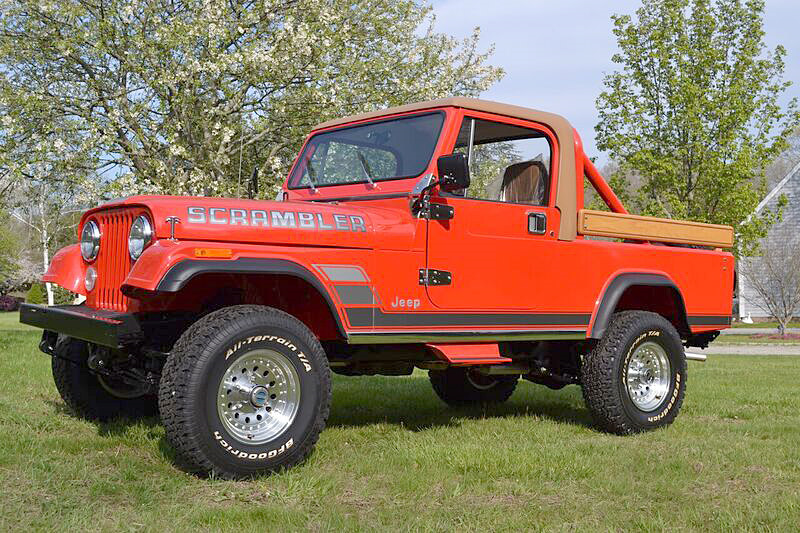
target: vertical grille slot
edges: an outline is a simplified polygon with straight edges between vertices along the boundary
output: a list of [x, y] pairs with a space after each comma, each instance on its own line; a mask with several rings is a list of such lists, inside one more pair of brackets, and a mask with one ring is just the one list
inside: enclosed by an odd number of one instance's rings
[[128, 310], [129, 299], [121, 293], [120, 288], [131, 267], [131, 261], [127, 251], [127, 235], [134, 218], [142, 210], [124, 209], [117, 209], [99, 213], [94, 216], [100, 226], [101, 236], [101, 243], [100, 252], [93, 266], [97, 269], [98, 276], [96, 287], [87, 297], [87, 303], [90, 307], [120, 311]]

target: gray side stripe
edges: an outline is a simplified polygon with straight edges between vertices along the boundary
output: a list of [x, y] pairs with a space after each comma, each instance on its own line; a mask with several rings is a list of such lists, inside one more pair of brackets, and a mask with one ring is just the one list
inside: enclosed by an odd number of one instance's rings
[[385, 313], [381, 310], [376, 308], [346, 308], [345, 312], [352, 327], [376, 327], [421, 326], [425, 327], [444, 326], [520, 326], [524, 325], [539, 326], [588, 326], [591, 314], [573, 313], [522, 313], [506, 314], [484, 313], [431, 313], [427, 312], [405, 313]]
[[731, 325], [731, 315], [714, 316], [694, 315], [690, 315], [688, 318], [689, 325]]
[[332, 281], [345, 282], [367, 282], [368, 280], [359, 268], [344, 266], [332, 266], [320, 265], [320, 267], [328, 278]]
[[359, 285], [336, 285], [335, 288], [343, 305], [372, 305], [375, 303], [372, 291], [369, 286]]

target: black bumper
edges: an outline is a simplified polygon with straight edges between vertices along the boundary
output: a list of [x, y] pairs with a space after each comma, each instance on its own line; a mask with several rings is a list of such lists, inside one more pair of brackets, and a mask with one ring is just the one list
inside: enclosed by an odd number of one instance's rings
[[51, 307], [29, 304], [20, 304], [20, 322], [26, 324], [100, 345], [115, 348], [119, 348], [140, 343], [143, 336], [139, 322], [135, 316], [131, 314], [104, 310], [92, 309], [82, 305], [55, 306]]

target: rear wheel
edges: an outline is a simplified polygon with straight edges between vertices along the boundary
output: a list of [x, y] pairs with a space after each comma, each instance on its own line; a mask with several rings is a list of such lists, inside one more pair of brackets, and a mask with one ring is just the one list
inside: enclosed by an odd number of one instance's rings
[[80, 340], [62, 336], [58, 340], [52, 360], [52, 371], [56, 387], [62, 398], [71, 410], [80, 416], [91, 420], [106, 421], [121, 417], [134, 419], [158, 414], [157, 401], [155, 395], [148, 395], [145, 389], [136, 387], [93, 373], [86, 364], [89, 353], [88, 343]]
[[293, 466], [303, 460], [311, 453], [328, 416], [331, 395], [330, 372], [327, 359], [316, 337], [299, 320], [281, 311], [263, 306], [241, 305], [225, 308], [205, 316], [188, 329], [177, 342], [163, 370], [159, 391], [159, 404], [168, 439], [190, 469], [207, 472], [226, 478], [244, 478]]
[[649, 430], [669, 425], [678, 414], [684, 397], [686, 384], [686, 363], [684, 351], [679, 335], [672, 324], [663, 317], [655, 313], [640, 311], [625, 311], [614, 315], [603, 337], [589, 354], [584, 357], [582, 368], [582, 386], [584, 398], [597, 425], [611, 433], [626, 434]]
[[498, 403], [505, 402], [515, 390], [519, 376], [487, 376], [480, 373], [475, 368], [457, 367], [451, 367], [444, 370], [429, 370], [429, 377], [434, 390], [439, 397], [446, 403], [453, 406], [461, 406], [473, 404]]

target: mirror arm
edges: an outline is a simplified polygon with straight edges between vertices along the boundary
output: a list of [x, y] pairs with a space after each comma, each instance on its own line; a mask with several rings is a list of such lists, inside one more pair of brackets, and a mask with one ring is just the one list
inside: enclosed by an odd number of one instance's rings
[[432, 180], [427, 186], [420, 190], [419, 195], [414, 201], [412, 205], [412, 212], [417, 216], [421, 217], [424, 213], [428, 211], [430, 203], [430, 194], [433, 189], [441, 183], [441, 179], [437, 178]]

